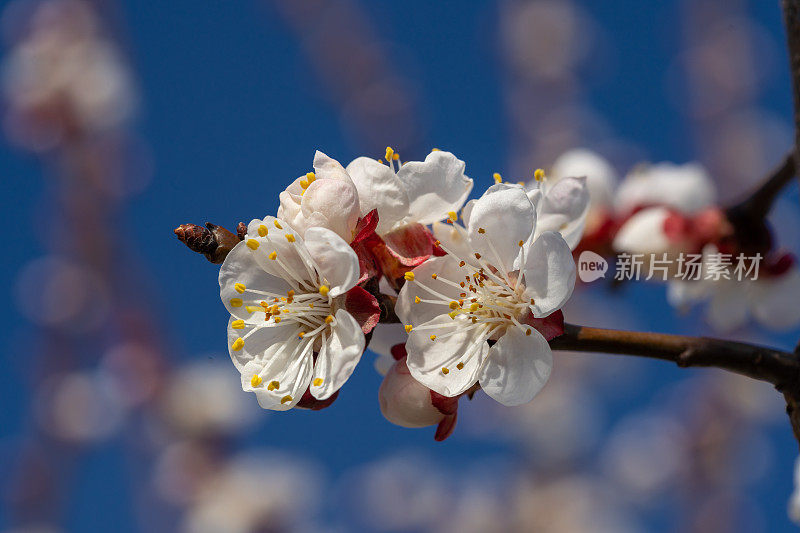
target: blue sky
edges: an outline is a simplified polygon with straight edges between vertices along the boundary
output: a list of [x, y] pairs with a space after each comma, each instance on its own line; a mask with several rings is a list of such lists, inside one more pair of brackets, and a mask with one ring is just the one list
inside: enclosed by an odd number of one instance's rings
[[[144, 272], [137, 288], [150, 297], [155, 314], [164, 325], [176, 364], [200, 357], [227, 358], [224, 334], [227, 316], [218, 296], [216, 268], [189, 252], [175, 240], [172, 229], [180, 223], [212, 221], [232, 228], [236, 222], [275, 213], [278, 192], [297, 176], [310, 170], [316, 148], [346, 163], [374, 144], [393, 145], [393, 139], [369, 140], [341, 119], [340, 102], [309, 60], [298, 37], [270, 2], [174, 2], [120, 2], [121, 35], [138, 76], [143, 106], [135, 130], [148, 147], [153, 179], [142, 193], [132, 198], [121, 222], [121, 242]], [[385, 69], [400, 69], [417, 96], [420, 152], [403, 156], [418, 160], [432, 146], [448, 149], [464, 159], [478, 191], [490, 184], [492, 172], [505, 170], [509, 155], [498, 6], [492, 2], [360, 2], [365, 14], [394, 60]], [[616, 1], [580, 3], [601, 28], [603, 61], [579, 71], [585, 102], [603, 117], [617, 137], [633, 142], [652, 160], [686, 161], [701, 156], [692, 140], [692, 126], [677, 109], [665, 78], [681, 44], [678, 2]], [[324, 463], [328, 477], [337, 478], [348, 469], [396, 450], [418, 450], [448, 467], [516, 457], [520, 452], [508, 439], [480, 439], [459, 430], [446, 444], [434, 444], [431, 430], [408, 431], [390, 425], [380, 415], [376, 398], [380, 379], [369, 364], [361, 364], [333, 408], [325, 411], [269, 415], [242, 439], [241, 445], [290, 449]], [[5, 194], [0, 219], [6, 229], [0, 273], [7, 281], [0, 302], [2, 361], [0, 428], [3, 459], [27, 424], [29, 365], [24, 339], [36, 331], [18, 311], [12, 285], [23, 265], [44, 253], [41, 224], [46, 220], [48, 183], [36, 158], [1, 144], [0, 159]], [[116, 473], [125, 468], [124, 446], [118, 438], [87, 451], [69, 507], [69, 530], [134, 530], [125, 501], [128, 487]], [[791, 490], [791, 469], [797, 450], [787, 424], [775, 424], [768, 432], [775, 459], [768, 476], [752, 488], [767, 517], [766, 531], [790, 531], [784, 504]], [[648, 313], [642, 327], [671, 332], [701, 332], [695, 316], [674, 319], [663, 300], [663, 288], [645, 287], [628, 294]], [[635, 392], [608, 401], [611, 421], [689, 371], [654, 362], [642, 364], [647, 385], [637, 384]], [[792, 111], [786, 64], [780, 62], [757, 96], [759, 106], [787, 119]], [[760, 2], [748, 1], [747, 11], [782, 46], [782, 32], [777, 2]], [[766, 338], [777, 347], [792, 347], [799, 336], [797, 331]], [[655, 531], [671, 531], [669, 520], [655, 512], [645, 523]], [[311, 25], [303, 30], [313, 35], [317, 29]]]

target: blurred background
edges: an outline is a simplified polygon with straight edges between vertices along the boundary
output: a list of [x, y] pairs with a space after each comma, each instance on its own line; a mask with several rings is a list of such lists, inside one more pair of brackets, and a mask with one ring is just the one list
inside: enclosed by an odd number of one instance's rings
[[[780, 397], [771, 387], [712, 370], [682, 370], [665, 363], [612, 356], [558, 353], [552, 379], [531, 405], [505, 409], [480, 394], [462, 402], [457, 432], [443, 444], [433, 442], [433, 429], [408, 430], [383, 420], [376, 400], [380, 379], [369, 351], [331, 409], [268, 413], [241, 389], [225, 345], [227, 313], [219, 301], [216, 267], [185, 248], [171, 232], [180, 223], [209, 221], [227, 226], [276, 212], [279, 191], [310, 168], [316, 148], [345, 163], [362, 154], [380, 158], [389, 144], [406, 160], [420, 160], [435, 146], [463, 158], [479, 192], [492, 183], [492, 172], [524, 181], [569, 148], [588, 147], [607, 158], [621, 176], [639, 161], [701, 161], [713, 176], [722, 202], [738, 198], [777, 164], [792, 142], [790, 82], [778, 1], [736, 0], [607, 1], [523, 0], [484, 2], [257, 0], [240, 2], [19, 0], [2, 3], [2, 128], [3, 232], [0, 408], [0, 529], [10, 531], [529, 531], [562, 532], [716, 531], [773, 532], [793, 530], [786, 511], [797, 450]], [[641, 283], [613, 291], [601, 284], [580, 288], [565, 312], [568, 321], [588, 325], [699, 334], [709, 331], [699, 310], [679, 316], [665, 303], [665, 286]], [[782, 245], [800, 251], [800, 214], [796, 184], [787, 190], [771, 215]], [[734, 332], [736, 338], [792, 349], [800, 332], [771, 333], [752, 326]]]

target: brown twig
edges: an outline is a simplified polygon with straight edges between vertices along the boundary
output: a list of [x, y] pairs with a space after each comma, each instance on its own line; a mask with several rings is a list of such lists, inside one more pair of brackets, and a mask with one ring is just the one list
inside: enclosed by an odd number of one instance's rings
[[565, 324], [565, 334], [550, 341], [552, 349], [628, 355], [671, 361], [682, 367], [716, 367], [770, 383], [785, 396], [794, 434], [800, 444], [800, 358], [798, 354], [750, 344], [704, 337], [696, 337], [655, 333], [612, 330]]
[[795, 141], [795, 158], [796, 166], [800, 168], [800, 0], [782, 0], [782, 9], [784, 25], [785, 26], [792, 84], [792, 89], [794, 109]]

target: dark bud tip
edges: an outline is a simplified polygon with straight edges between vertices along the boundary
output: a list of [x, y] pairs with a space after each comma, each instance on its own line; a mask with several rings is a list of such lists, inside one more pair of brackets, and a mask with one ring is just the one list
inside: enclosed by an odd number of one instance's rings
[[237, 235], [239, 239], [240, 240], [244, 240], [245, 237], [247, 233], [247, 226], [244, 222], [240, 222], [237, 226]]
[[180, 241], [184, 242], [189, 249], [196, 252], [206, 254], [213, 253], [216, 249], [218, 245], [210, 230], [194, 224], [183, 224], [174, 230], [174, 232]]

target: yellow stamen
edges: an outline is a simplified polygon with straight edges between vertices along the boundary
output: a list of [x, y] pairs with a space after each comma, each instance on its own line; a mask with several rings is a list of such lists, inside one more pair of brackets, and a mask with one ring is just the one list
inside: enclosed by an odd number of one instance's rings
[[239, 319], [231, 322], [231, 327], [234, 329], [244, 329], [245, 325], [245, 324], [244, 320]]
[[277, 221], [279, 220], [274, 220], [274, 224], [276, 228], [281, 229], [283, 229], [281, 224]]
[[315, 173], [313, 172], [308, 172], [306, 175], [306, 177], [308, 181], [309, 184], [313, 183], [316, 179]]
[[393, 154], [392, 159], [394, 161], [398, 161], [399, 159], [399, 155], [400, 154], [397, 153]]
[[277, 258], [277, 253], [278, 252], [274, 251], [270, 253], [268, 257], [269, 257], [270, 260], [276, 260]]
[[308, 181], [306, 180], [301, 180], [300, 183], [301, 188], [303, 189], [307, 189], [309, 185]]
[[421, 301], [420, 297], [416, 296], [414, 302], [417, 304], [419, 304]]
[[456, 222], [458, 218], [458, 216], [456, 212], [454, 211], [449, 211], [448, 214], [448, 219], [452, 222]]
[[230, 305], [233, 307], [241, 307], [243, 304], [243, 300], [239, 298], [232, 298], [230, 301]]
[[279, 382], [274, 380], [275, 381], [271, 381], [267, 387], [268, 390], [271, 391], [276, 390], [280, 388], [280, 384]]
[[268, 230], [267, 226], [263, 225], [259, 225], [258, 230], [258, 232], [259, 236], [264, 237], [268, 235]]
[[391, 161], [393, 159], [394, 151], [391, 147], [387, 147], [385, 153], [385, 158], [387, 162]]
[[444, 375], [447, 375], [449, 373], [449, 369], [446, 367], [442, 367], [442, 369], [441, 370]]
[[238, 351], [242, 349], [245, 343], [244, 339], [240, 338], [238, 338], [231, 346], [234, 351]]
[[440, 149], [438, 148], [432, 148], [431, 152], [432, 151], [433, 152], [440, 151]]
[[465, 365], [461, 362], [459, 362], [456, 367], [458, 370], [462, 370], [464, 366]]
[[301, 339], [305, 336], [306, 332], [302, 332], [298, 333], [298, 338]]
[[456, 310], [459, 306], [458, 302], [456, 301], [451, 301], [449, 304], [450, 309]]
[[323, 379], [321, 378], [317, 378], [313, 380], [313, 385], [319, 387], [317, 386], [321, 386], [323, 383]]
[[255, 388], [259, 386], [263, 382], [262, 378], [258, 375], [254, 374], [251, 379], [251, 386]]
[[521, 239], [518, 243], [518, 246], [522, 247], [524, 243]]
[[285, 236], [288, 242], [292, 243], [296, 242], [296, 239], [294, 235], [292, 234], [286, 234], [286, 236]]
[[436, 337], [436, 335], [431, 335], [430, 338], [431, 341], [435, 341]]
[[246, 287], [244, 284], [240, 283], [235, 283], [234, 287], [237, 292], [241, 294], [245, 292], [246, 288]]
[[281, 404], [284, 404], [289, 403], [293, 401], [293, 399], [291, 395], [287, 395], [282, 398], [281, 399]]
[[458, 310], [454, 310], [449, 313], [448, 314], [452, 320], [456, 320], [455, 319], [459, 312]]
[[540, 168], [535, 170], [534, 175], [534, 179], [537, 181], [542, 181], [545, 177], [545, 173], [543, 169]]
[[410, 272], [406, 272], [404, 275], [405, 280], [409, 281], [413, 281], [415, 279], [415, 275], [414, 273], [409, 271]]
[[502, 179], [500, 174], [498, 173], [494, 173], [493, 176], [495, 183], [502, 183]]
[[276, 323], [280, 323], [282, 319], [281, 317], [274, 317], [274, 322]]
[[328, 315], [325, 319], [325, 323], [327, 324], [331, 324], [334, 320], [334, 318], [332, 315]]
[[472, 303], [469, 308], [471, 312], [472, 312], [476, 311], [479, 307], [477, 303]]
[[531, 328], [530, 330], [529, 328], [526, 332], [526, 336], [530, 336], [532, 332]]
[[404, 326], [405, 331], [408, 333], [409, 333], [412, 331], [413, 327], [411, 324], [408, 324]]
[[248, 239], [246, 243], [246, 244], [251, 250], [255, 250], [258, 249], [259, 245], [258, 241], [254, 239]]
[[438, 274], [434, 273], [431, 276], [434, 280], [438, 278]]
[[329, 287], [325, 285], [321, 285], [319, 288], [319, 293], [323, 296], [327, 296], [329, 292]]

